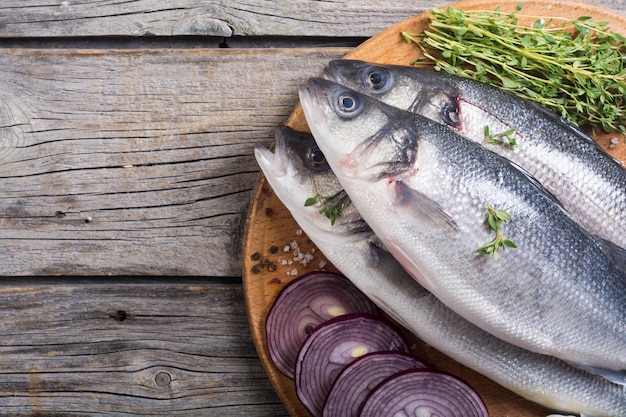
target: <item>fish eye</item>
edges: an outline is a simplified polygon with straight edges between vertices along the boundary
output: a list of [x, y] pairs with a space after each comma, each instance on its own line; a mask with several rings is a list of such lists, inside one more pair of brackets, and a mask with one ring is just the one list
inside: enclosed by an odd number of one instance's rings
[[367, 74], [366, 79], [367, 85], [371, 88], [375, 90], [377, 90], [381, 89], [385, 86], [386, 82], [386, 78], [382, 73], [377, 71], [374, 71]]
[[310, 168], [318, 171], [322, 171], [330, 169], [326, 160], [325, 156], [321, 150], [316, 146], [309, 148], [307, 155], [307, 162]]
[[378, 67], [374, 66], [366, 69], [362, 72], [363, 80], [365, 87], [373, 93], [380, 94], [385, 93], [393, 87], [394, 83], [394, 76], [393, 72], [383, 67]]
[[314, 165], [322, 165], [326, 160], [324, 154], [318, 149], [316, 149], [312, 151], [311, 156], [311, 161], [312, 161]]
[[357, 117], [365, 108], [365, 103], [359, 95], [348, 89], [342, 88], [334, 92], [331, 101], [334, 110], [338, 116], [345, 119], [349, 119]]
[[343, 95], [339, 97], [339, 106], [341, 110], [348, 113], [354, 111], [356, 107], [356, 100], [352, 97], [347, 95]]

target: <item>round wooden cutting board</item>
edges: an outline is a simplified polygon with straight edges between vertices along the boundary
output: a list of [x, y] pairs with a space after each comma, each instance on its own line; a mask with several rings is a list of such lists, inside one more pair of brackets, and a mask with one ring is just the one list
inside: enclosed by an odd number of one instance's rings
[[[273, 385], [293, 417], [308, 417], [309, 414], [297, 398], [292, 381], [281, 374], [272, 364], [267, 353], [265, 330], [265, 321], [267, 313], [278, 293], [288, 282], [307, 272], [323, 269], [336, 271], [302, 232], [287, 210], [275, 195], [261, 174], [254, 192], [246, 226], [243, 260], [243, 281], [248, 313], [252, 335], [261, 360]], [[459, 377], [479, 392], [488, 407], [491, 417], [543, 417], [549, 414], [548, 410], [532, 403], [503, 388], [477, 373], [461, 365], [430, 347], [406, 331], [413, 352], [438, 368], [449, 372]], [[419, 33], [427, 27], [429, 16], [425, 12], [390, 27], [353, 50], [345, 58], [358, 59], [386, 64], [410, 65], [419, 55], [417, 48], [403, 40], [400, 33], [404, 31], [415, 34]], [[613, 31], [626, 35], [626, 17], [588, 4], [545, 0], [532, 0], [525, 2], [521, 13], [536, 16], [560, 16], [570, 18], [590, 16], [597, 21], [608, 21]], [[498, 6], [502, 12], [512, 12], [519, 1], [506, 0], [497, 2], [484, 0], [467, 0], [450, 5], [465, 10], [485, 10], [492, 11]], [[609, 144], [614, 135], [600, 135], [594, 138], [617, 159], [626, 162], [626, 145], [621, 143], [609, 150]], [[297, 130], [309, 130], [299, 104], [291, 114], [286, 124]], [[310, 254], [302, 259], [314, 258], [307, 262], [294, 260], [294, 253]]]

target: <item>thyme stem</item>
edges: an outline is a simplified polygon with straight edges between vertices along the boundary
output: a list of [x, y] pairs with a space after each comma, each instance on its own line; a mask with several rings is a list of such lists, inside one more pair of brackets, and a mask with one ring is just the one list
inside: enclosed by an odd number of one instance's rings
[[[493, 11], [478, 10], [466, 11], [450, 7], [432, 10], [428, 28], [419, 34], [402, 33], [405, 40], [416, 44], [423, 54], [414, 64], [425, 64], [453, 74], [493, 84], [543, 105], [577, 125], [612, 132], [619, 131], [626, 139], [626, 109], [624, 98], [626, 91], [626, 39], [621, 35], [611, 31], [607, 22], [597, 22], [586, 16], [570, 19], [558, 17], [543, 18], [519, 13], [523, 6], [520, 2], [514, 12], [503, 14], [498, 7]], [[519, 24], [519, 18], [535, 21], [529, 25]]]

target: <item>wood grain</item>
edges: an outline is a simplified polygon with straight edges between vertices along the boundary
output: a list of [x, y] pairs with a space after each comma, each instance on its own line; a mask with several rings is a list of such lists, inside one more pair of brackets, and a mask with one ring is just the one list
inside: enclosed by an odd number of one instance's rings
[[240, 36], [331, 36], [335, 37], [356, 36], [371, 36], [388, 26], [422, 11], [445, 4], [444, 0], [429, 0], [417, 2], [385, 1], [300, 1], [296, 0], [280, 1], [263, 0], [253, 1], [223, 1], [179, 0], [174, 2], [135, 0], [121, 2], [113, 0], [79, 0], [57, 1], [44, 4], [40, 1], [4, 0], [0, 17], [0, 36], [9, 37], [156, 36], [217, 36], [221, 37]]
[[111, 280], [107, 282], [86, 281], [13, 281], [0, 287], [0, 334], [0, 415], [98, 415], [235, 416], [288, 416], [270, 384], [258, 359], [250, 336], [241, 286], [198, 280]]
[[297, 86], [313, 73], [319, 73], [327, 60], [343, 56], [348, 49], [325, 48], [321, 49], [195, 50], [0, 50], [0, 178], [0, 273], [5, 274], [76, 274], [99, 275], [122, 274], [240, 276], [240, 236], [250, 194], [259, 174], [252, 150], [255, 145], [270, 145], [274, 127], [285, 119], [297, 101]]
[[[111, 36], [205, 36], [228, 37], [234, 36], [349, 37], [371, 37], [391, 25], [432, 8], [448, 4], [446, 0], [428, 0], [416, 2], [387, 0], [369, 1], [326, 1], [300, 0], [277, 1], [267, 0], [245, 1], [225, 1], [179, 0], [175, 2], [139, 0], [120, 1], [114, 0], [68, 0], [49, 2], [37, 0], [3, 0], [0, 16], [0, 37], [78, 37]], [[617, 10], [624, 7], [622, 0], [590, 0], [586, 3], [600, 5]]]
[[[310, 75], [317, 75], [325, 63], [350, 51], [349, 47], [403, 19], [447, 1], [400, 2], [384, 1], [278, 1], [130, 0], [2, 0], [0, 12], [0, 275], [97, 275], [92, 279], [0, 279], [0, 415], [22, 416], [113, 415], [289, 416], [266, 377], [251, 343], [241, 286], [241, 237], [248, 199], [259, 173], [251, 151], [255, 144], [267, 146], [272, 142], [274, 125], [284, 122], [297, 101], [296, 87]], [[196, 280], [175, 278], [117, 279], [101, 275], [208, 275], [214, 278]], [[623, 0], [600, 0], [591, 2], [624, 11]]]
[[[307, 240], [307, 236], [297, 236], [298, 225], [291, 217], [288, 211], [280, 202], [265, 179], [261, 178], [256, 188], [250, 212], [244, 249], [243, 270], [244, 284], [253, 337], [264, 365], [279, 394], [294, 417], [305, 417], [310, 416], [305, 407], [298, 401], [293, 382], [281, 374], [272, 364], [267, 351], [265, 331], [265, 318], [269, 308], [282, 288], [295, 277], [313, 270], [320, 269], [319, 261], [315, 260], [307, 266], [295, 265], [297, 273], [292, 275], [292, 266], [271, 271], [265, 269], [257, 270], [250, 254], [259, 252], [271, 261], [280, 265], [276, 256], [267, 253], [267, 247], [292, 239], [301, 247], [307, 247], [308, 251], [316, 249]], [[544, 417], [550, 411], [526, 400], [438, 352], [407, 332], [411, 339], [412, 351], [437, 367], [460, 377], [478, 391], [486, 404], [492, 417]], [[394, 25], [365, 42], [346, 56], [350, 58], [389, 64], [409, 65], [419, 55], [415, 47], [403, 41], [400, 35], [402, 31], [418, 33], [425, 29], [428, 23], [428, 14], [418, 15]], [[597, 20], [608, 20], [614, 30], [626, 35], [626, 17], [582, 3], [558, 2], [543, 0], [525, 1], [524, 12], [531, 15], [543, 15], [548, 12], [555, 15], [573, 18], [583, 15], [593, 16]], [[493, 10], [496, 6], [492, 0], [468, 0], [452, 5], [468, 10]], [[296, 130], [308, 130], [301, 106], [297, 105], [287, 123]], [[622, 161], [626, 161], [626, 147], [622, 146], [607, 150]], [[503, 12], [513, 11], [518, 2], [514, 0], [497, 2]], [[608, 137], [603, 137], [601, 143], [605, 148], [608, 144]]]

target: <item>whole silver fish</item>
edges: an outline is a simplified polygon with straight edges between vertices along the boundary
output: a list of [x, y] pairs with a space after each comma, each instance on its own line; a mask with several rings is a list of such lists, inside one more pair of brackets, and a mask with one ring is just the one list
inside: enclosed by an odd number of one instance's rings
[[[280, 126], [276, 132], [275, 154], [264, 148], [255, 148], [255, 156], [270, 185], [302, 229], [332, 263], [358, 287], [390, 315], [425, 342], [449, 356], [531, 401], [559, 411], [597, 417], [626, 416], [626, 395], [621, 387], [595, 375], [590, 374], [553, 357], [533, 353], [502, 341], [468, 322], [449, 309], [412, 279], [395, 259], [379, 248], [379, 242], [346, 197], [338, 181], [329, 169], [311, 136]], [[332, 227], [328, 218], [319, 212], [320, 205], [305, 207], [303, 202], [317, 191], [323, 195], [337, 197], [324, 204], [341, 204], [344, 215], [338, 217]]]
[[[591, 138], [579, 129], [545, 108], [496, 87], [442, 72], [405, 66], [386, 66], [351, 60], [335, 60], [330, 63], [325, 72], [327, 78], [380, 100], [390, 105], [421, 114], [433, 120], [447, 125], [464, 136], [476, 142], [489, 142], [485, 128], [491, 137], [502, 144], [485, 144], [488, 148], [513, 161], [532, 175], [557, 197], [574, 218], [591, 232], [626, 249], [626, 171], [621, 164], [610, 156]], [[515, 145], [509, 146], [508, 139], [501, 134], [508, 132]]]
[[[416, 280], [461, 316], [495, 336], [529, 350], [558, 357], [582, 366], [613, 371], [617, 380], [626, 366], [626, 278], [623, 265], [610, 246], [592, 236], [569, 216], [547, 191], [508, 161], [440, 124], [416, 114], [400, 110], [327, 80], [310, 78], [308, 85], [301, 88], [300, 97], [306, 119], [318, 145], [356, 208], [391, 253]], [[485, 222], [488, 207], [508, 213], [511, 217], [499, 232], [516, 244], [517, 248], [499, 249], [500, 259], [496, 261], [477, 250], [498, 236]]]

